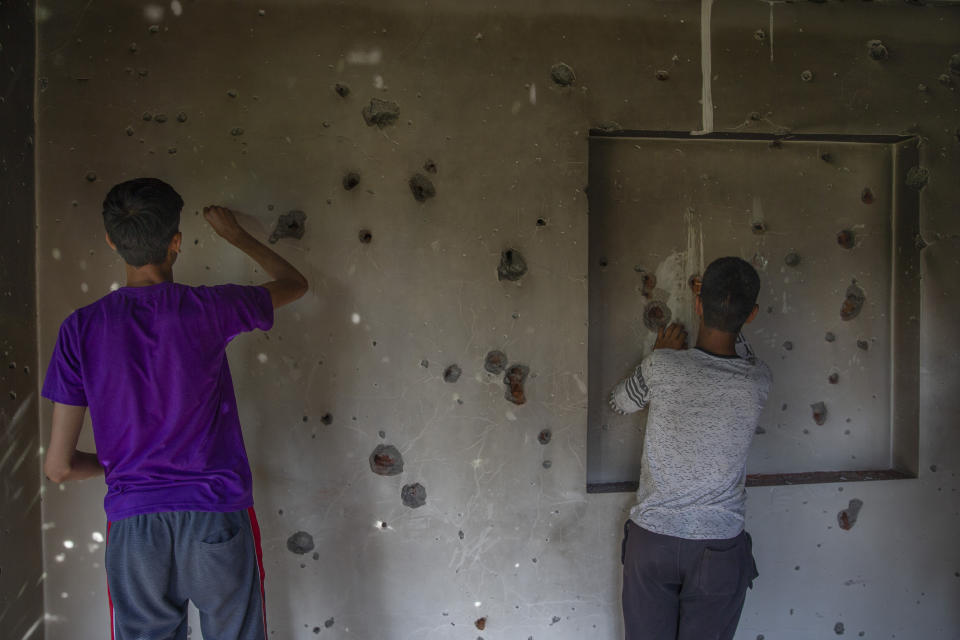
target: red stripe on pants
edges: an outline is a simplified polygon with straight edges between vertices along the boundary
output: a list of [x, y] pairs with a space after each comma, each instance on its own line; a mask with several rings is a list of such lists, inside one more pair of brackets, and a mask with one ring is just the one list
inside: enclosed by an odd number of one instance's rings
[[[109, 579], [107, 579], [107, 589], [110, 618], [110, 626], [111, 640], [115, 640], [115, 630], [114, 611], [109, 585]], [[109, 536], [112, 523], [108, 521], [107, 526], [106, 545], [109, 545]]]
[[254, 509], [252, 506], [248, 510], [248, 514], [254, 539], [260, 581], [261, 601], [265, 640], [268, 636], [267, 627], [264, 582], [265, 575], [261, 542], [261, 535], [259, 526]]

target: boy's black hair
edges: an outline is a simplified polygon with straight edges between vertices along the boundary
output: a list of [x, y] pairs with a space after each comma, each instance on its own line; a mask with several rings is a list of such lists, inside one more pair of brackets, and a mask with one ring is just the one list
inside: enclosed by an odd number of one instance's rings
[[703, 321], [707, 327], [730, 333], [738, 333], [754, 308], [760, 288], [760, 278], [754, 267], [747, 262], [737, 257], [724, 257], [713, 261], [707, 268], [702, 279], [700, 296], [703, 308]]
[[108, 193], [103, 203], [103, 217], [107, 235], [116, 246], [118, 252], [129, 265], [136, 267], [165, 262], [170, 242], [179, 229], [181, 211], [184, 203], [180, 195], [168, 184], [156, 178], [138, 178], [115, 185]]

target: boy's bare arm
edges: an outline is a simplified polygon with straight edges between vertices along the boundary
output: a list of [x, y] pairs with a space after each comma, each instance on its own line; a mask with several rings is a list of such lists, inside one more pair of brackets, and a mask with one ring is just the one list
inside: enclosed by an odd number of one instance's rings
[[59, 483], [102, 475], [104, 471], [95, 453], [83, 452], [76, 449], [86, 410], [87, 407], [67, 405], [54, 402], [51, 436], [44, 462], [44, 473], [51, 481]]
[[204, 208], [204, 217], [219, 235], [245, 253], [261, 266], [273, 280], [263, 285], [270, 293], [274, 309], [293, 302], [303, 296], [308, 289], [308, 283], [305, 277], [287, 261], [271, 249], [256, 239], [240, 226], [231, 210], [225, 207], [209, 206]]

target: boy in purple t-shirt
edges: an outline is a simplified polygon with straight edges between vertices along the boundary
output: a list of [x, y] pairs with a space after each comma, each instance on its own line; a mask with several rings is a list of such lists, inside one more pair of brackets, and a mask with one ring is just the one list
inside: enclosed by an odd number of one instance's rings
[[[112, 637], [116, 640], [184, 640], [187, 636], [187, 601], [198, 607], [204, 637], [249, 640], [266, 638], [262, 553], [252, 497], [252, 484], [225, 347], [240, 332], [272, 328], [273, 310], [299, 299], [307, 290], [307, 280], [294, 267], [244, 230], [228, 208], [205, 207], [204, 217], [219, 235], [255, 260], [273, 280], [261, 286], [191, 287], [174, 283], [172, 267], [181, 249], [180, 216], [184, 201], [171, 186], [157, 179], [139, 178], [113, 186], [102, 205], [107, 243], [126, 260], [126, 286], [71, 314], [61, 326], [41, 394], [54, 402], [51, 436], [44, 464], [45, 475], [56, 483], [104, 474], [108, 489], [104, 502], [108, 520], [106, 559]], [[76, 447], [87, 407], [90, 411], [97, 453], [81, 452]]]

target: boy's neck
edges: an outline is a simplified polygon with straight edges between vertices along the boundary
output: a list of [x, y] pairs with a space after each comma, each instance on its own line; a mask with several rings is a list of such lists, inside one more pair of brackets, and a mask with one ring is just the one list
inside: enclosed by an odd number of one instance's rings
[[172, 265], [165, 264], [157, 265], [149, 264], [142, 267], [134, 267], [128, 264], [126, 266], [126, 287], [146, 287], [164, 282], [173, 281], [173, 276]]
[[696, 347], [713, 354], [726, 356], [731, 355], [736, 355], [735, 345], [736, 345], [737, 334], [718, 330], [706, 326], [701, 322], [699, 329], [696, 343]]

